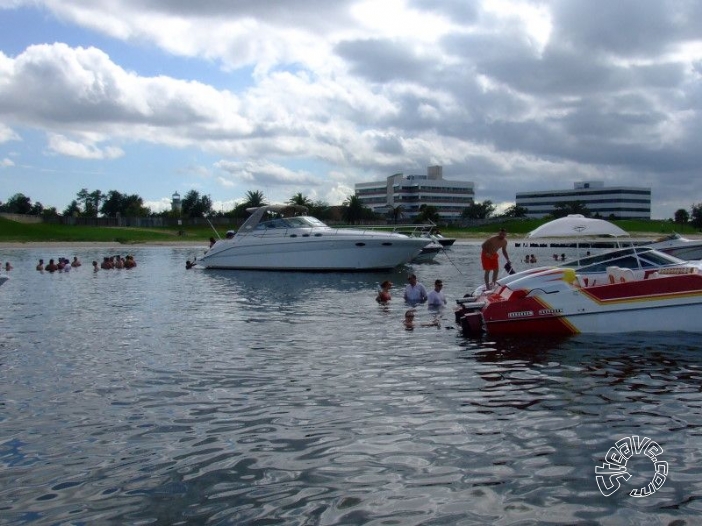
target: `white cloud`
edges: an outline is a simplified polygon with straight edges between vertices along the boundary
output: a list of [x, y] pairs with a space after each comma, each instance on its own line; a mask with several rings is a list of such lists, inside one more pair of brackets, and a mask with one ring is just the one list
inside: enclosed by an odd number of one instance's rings
[[20, 136], [13, 130], [9, 127], [1, 123], [0, 124], [0, 144], [11, 141], [17, 141], [21, 140]]
[[12, 160], [8, 158], [3, 158], [5, 159], [0, 159], [0, 168], [6, 168], [10, 167], [15, 166], [15, 164]]
[[223, 181], [253, 183], [265, 185], [281, 185], [285, 186], [298, 185], [319, 184], [319, 180], [310, 174], [300, 171], [294, 171], [280, 165], [266, 161], [248, 162], [219, 161], [214, 165], [228, 175], [221, 178]]
[[48, 147], [51, 152], [62, 155], [84, 159], [102, 160], [103, 159], [114, 159], [124, 155], [123, 150], [117, 147], [109, 146], [101, 148], [91, 141], [87, 142], [80, 142], [68, 139], [67, 137], [57, 134], [52, 134], [49, 136]]
[[[16, 130], [37, 130], [48, 133], [50, 152], [96, 161], [130, 156], [130, 145], [152, 144], [196, 151], [221, 160], [216, 176], [177, 172], [214, 192], [216, 188], [236, 192], [246, 184], [339, 197], [360, 180], [378, 179], [398, 171], [424, 170], [429, 164], [442, 164], [446, 175], [475, 181], [481, 192], [477, 197], [499, 203], [513, 201], [515, 192], [540, 186], [569, 188], [580, 174], [631, 185], [644, 180], [661, 187], [665, 203], [691, 195], [675, 189], [689, 182], [693, 191], [702, 192], [698, 182], [701, 84], [702, 29], [694, 21], [702, 17], [702, 8], [692, 3], [644, 3], [628, 0], [597, 6], [588, 2], [507, 0], [476, 2], [396, 0], [381, 3], [362, 0], [275, 2], [185, 2], [125, 0], [117, 4], [108, 0], [28, 0], [5, 3], [6, 8], [39, 6], [60, 19], [67, 31], [75, 25], [116, 39], [112, 58], [96, 47], [73, 47], [62, 43], [33, 45], [12, 58], [0, 49], [0, 143], [18, 139]], [[169, 74], [155, 74], [161, 67], [131, 56], [144, 49], [164, 58]], [[190, 72], [189, 66], [220, 68], [216, 82]], [[681, 185], [664, 183], [672, 175]]]

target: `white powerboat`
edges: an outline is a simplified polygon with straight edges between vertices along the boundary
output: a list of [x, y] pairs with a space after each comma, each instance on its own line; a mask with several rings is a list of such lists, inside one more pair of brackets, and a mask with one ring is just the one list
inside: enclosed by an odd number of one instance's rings
[[[580, 333], [611, 333], [649, 331], [679, 331], [702, 332], [699, 320], [702, 315], [702, 262], [684, 261], [646, 246], [642, 247], [630, 246], [576, 259], [559, 265], [530, 269], [498, 279], [494, 287], [488, 290], [481, 286], [470, 296], [457, 301], [456, 320], [466, 335], [492, 334], [536, 334], [548, 336], [574, 335]], [[552, 237], [571, 237], [585, 233], [592, 236], [621, 236], [627, 233], [604, 221], [572, 216], [546, 224], [530, 233], [529, 237], [538, 237], [542, 234]]]
[[702, 240], [692, 240], [684, 237], [676, 233], [667, 236], [660, 238], [653, 242], [647, 245], [651, 247], [684, 260], [698, 260], [702, 259]]
[[412, 262], [417, 263], [424, 263], [433, 261], [435, 258], [444, 248], [443, 246], [435, 242], [432, 242], [423, 247], [419, 254], [413, 258]]
[[427, 244], [427, 240], [398, 233], [378, 231], [373, 229], [333, 228], [313, 217], [303, 215], [308, 209], [295, 205], [269, 205], [247, 210], [253, 213], [233, 236], [219, 240], [195, 263], [199, 266], [216, 269], [249, 269], [305, 271], [357, 271], [390, 269], [409, 262], [418, 255]]

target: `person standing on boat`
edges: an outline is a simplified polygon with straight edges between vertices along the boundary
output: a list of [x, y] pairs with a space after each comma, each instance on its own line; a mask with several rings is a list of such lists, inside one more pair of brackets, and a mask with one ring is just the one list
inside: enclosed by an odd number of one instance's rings
[[427, 300], [428, 296], [426, 289], [422, 284], [417, 282], [417, 278], [415, 274], [410, 274], [408, 278], [408, 284], [405, 289], [404, 294], [404, 300], [409, 303], [415, 304], [424, 302]]
[[[490, 289], [492, 284], [496, 282], [499, 270], [499, 258], [498, 251], [501, 250], [508, 263], [505, 264], [510, 264], [507, 248], [506, 230], [503, 228], [499, 230], [498, 234], [489, 238], [482, 243], [481, 262], [484, 273], [485, 288]], [[492, 281], [490, 281], [490, 273], [492, 273]]]

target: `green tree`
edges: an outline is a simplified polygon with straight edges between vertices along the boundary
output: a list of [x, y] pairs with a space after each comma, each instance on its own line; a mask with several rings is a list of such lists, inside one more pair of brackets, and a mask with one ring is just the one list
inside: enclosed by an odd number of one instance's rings
[[388, 210], [389, 208], [388, 214], [393, 221], [394, 224], [397, 224], [399, 219], [401, 219], [404, 215], [404, 210], [403, 205], [399, 204], [397, 205], [388, 205]]
[[486, 219], [492, 216], [496, 210], [496, 206], [490, 200], [486, 200], [481, 203], [474, 202], [462, 211], [461, 217], [467, 219]]
[[182, 216], [191, 218], [202, 217], [210, 214], [212, 210], [212, 203], [209, 196], [202, 196], [195, 190], [190, 190], [182, 200]]
[[57, 210], [56, 207], [51, 207], [47, 208], [44, 208], [41, 215], [45, 218], [52, 218], [60, 216]]
[[265, 206], [267, 204], [263, 192], [258, 190], [254, 191], [247, 191], [244, 203], [248, 209], [249, 208]]
[[100, 204], [104, 198], [103, 194], [99, 189], [91, 192], [86, 188], [82, 188], [77, 194], [77, 203], [82, 203], [82, 211], [81, 215], [85, 217], [97, 217], [100, 208]]
[[696, 204], [692, 206], [690, 222], [694, 227], [698, 229], [702, 228], [702, 204]]
[[567, 201], [556, 203], [554, 206], [554, 210], [551, 215], [555, 218], [558, 218], [573, 214], [580, 214], [586, 217], [590, 217], [591, 213], [587, 207], [585, 202], [578, 200], [574, 201]]
[[311, 199], [301, 193], [297, 193], [288, 200], [288, 204], [302, 206], [306, 207], [309, 210], [313, 208], [314, 204]]
[[690, 220], [690, 215], [687, 210], [683, 209], [678, 209], [674, 215], [674, 222], [679, 225], [686, 225]]
[[528, 208], [523, 207], [516, 204], [506, 209], [503, 215], [504, 217], [515, 218], [524, 218], [528, 212]]
[[247, 191], [244, 201], [236, 206], [233, 211], [234, 217], [245, 218], [250, 214], [247, 211], [248, 208], [258, 208], [267, 204], [264, 194], [260, 191], [256, 190], [257, 191]]
[[16, 214], [30, 214], [32, 209], [31, 199], [23, 194], [18, 192], [8, 199], [7, 202], [0, 206], [0, 211]]
[[150, 215], [150, 209], [143, 206], [143, 199], [139, 196], [135, 194], [130, 195], [122, 194], [115, 190], [110, 190], [104, 199], [100, 212], [107, 217], [117, 217], [118, 214], [124, 217], [144, 217]]
[[33, 215], [42, 216], [44, 212], [44, 208], [41, 202], [38, 201], [33, 204], [29, 213], [31, 215]]
[[81, 209], [79, 204], [77, 200], [73, 200], [63, 212], [63, 216], [70, 217], [74, 216], [75, 218], [81, 214]]
[[415, 220], [416, 223], [424, 223], [429, 222], [438, 223], [440, 220], [440, 216], [437, 208], [431, 205], [422, 204], [419, 209], [419, 212]]
[[350, 195], [343, 203], [343, 215], [345, 220], [350, 224], [355, 224], [361, 220], [364, 216], [364, 206], [359, 196], [355, 195]]

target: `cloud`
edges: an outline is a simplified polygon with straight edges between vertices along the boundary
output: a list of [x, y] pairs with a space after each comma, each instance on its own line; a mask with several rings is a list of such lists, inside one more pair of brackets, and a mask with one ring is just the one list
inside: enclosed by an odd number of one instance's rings
[[[18, 136], [12, 129], [45, 131], [51, 153], [94, 160], [129, 157], [131, 146], [143, 143], [201, 152], [219, 159], [216, 175], [200, 181], [237, 191], [246, 183], [336, 196], [360, 181], [381, 179], [394, 172], [422, 171], [430, 164], [444, 164], [444, 175], [476, 182], [477, 199], [511, 202], [516, 192], [537, 189], [571, 188], [574, 180], [599, 179], [618, 185], [650, 184], [668, 203], [702, 191], [698, 178], [702, 96], [702, 8], [696, 2], [624, 0], [604, 5], [570, 0], [465, 2], [456, 0], [390, 0], [381, 4], [367, 0], [276, 2], [167, 1], [81, 2], [77, 0], [17, 0], [6, 8], [41, 6], [68, 27], [81, 27], [110, 38], [117, 52], [111, 56], [97, 45], [81, 47], [64, 43], [30, 45], [14, 57], [0, 53], [0, 143]], [[160, 51], [169, 63], [205, 65], [220, 70], [216, 81], [171, 69], [167, 75], [139, 69], [140, 61], [122, 58], [140, 48]]]
[[62, 135], [52, 134], [49, 138], [48, 144], [49, 150], [57, 154], [84, 159], [115, 159], [125, 154], [120, 148], [108, 146], [103, 148], [99, 148], [93, 143], [79, 142], [71, 140]]
[[15, 166], [15, 164], [12, 160], [8, 158], [3, 158], [5, 159], [0, 159], [0, 168], [6, 168], [10, 167]]
[[13, 130], [9, 127], [1, 123], [0, 124], [0, 144], [12, 141], [17, 141], [21, 140], [19, 135]]
[[268, 162], [243, 162], [219, 161], [214, 166], [226, 174], [223, 178], [224, 181], [252, 183], [265, 186], [268, 185], [280, 185], [284, 186], [299, 185], [313, 185], [320, 184], [320, 180], [310, 174], [300, 171], [293, 171], [283, 166]]

